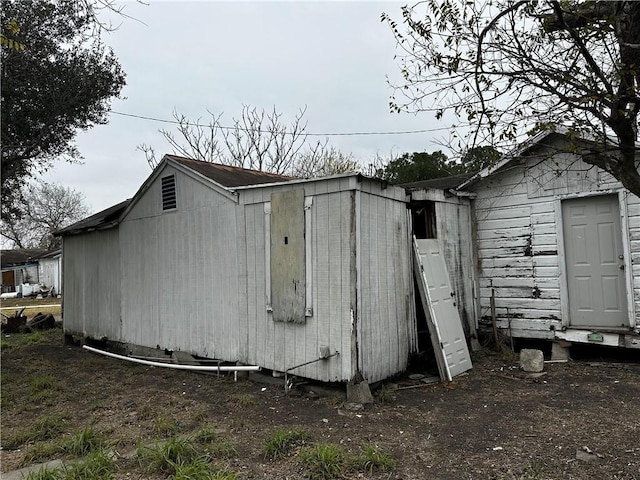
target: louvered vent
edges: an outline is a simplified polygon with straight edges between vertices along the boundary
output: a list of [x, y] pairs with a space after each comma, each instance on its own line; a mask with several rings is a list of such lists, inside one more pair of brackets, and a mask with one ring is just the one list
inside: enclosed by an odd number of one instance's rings
[[162, 207], [163, 211], [166, 210], [175, 209], [177, 206], [176, 193], [176, 189], [175, 176], [173, 175], [162, 177], [161, 181], [162, 189]]

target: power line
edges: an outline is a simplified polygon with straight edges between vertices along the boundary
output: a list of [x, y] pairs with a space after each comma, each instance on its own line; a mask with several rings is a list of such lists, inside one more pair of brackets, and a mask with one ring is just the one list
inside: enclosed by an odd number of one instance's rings
[[[386, 135], [402, 135], [428, 133], [440, 131], [450, 130], [450, 127], [439, 127], [437, 128], [416, 130], [396, 131], [370, 132], [344, 132], [314, 133], [304, 132], [300, 135], [315, 136], [323, 136], [327, 137], [336, 136], [363, 136]], [[112, 110], [110, 113], [122, 116], [151, 121], [170, 124], [180, 125], [181, 121], [164, 119], [116, 111]], [[227, 130], [238, 130], [249, 131], [250, 129], [239, 127], [235, 127], [215, 125], [216, 128]], [[187, 121], [186, 123], [191, 126], [208, 128], [212, 125], [206, 124], [193, 123]], [[257, 130], [261, 133], [273, 133], [273, 131], [267, 130]], [[286, 134], [292, 134], [289, 132], [283, 132]]]

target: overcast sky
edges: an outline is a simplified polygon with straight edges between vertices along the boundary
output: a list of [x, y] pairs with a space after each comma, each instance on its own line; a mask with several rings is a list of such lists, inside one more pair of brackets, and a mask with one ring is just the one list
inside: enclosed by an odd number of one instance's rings
[[[239, 116], [243, 104], [270, 110], [275, 106], [287, 123], [306, 105], [307, 132], [387, 132], [441, 128], [445, 126], [434, 119], [432, 114], [390, 114], [388, 106], [392, 90], [386, 81], [399, 78], [395, 41], [388, 26], [380, 21], [381, 12], [386, 12], [400, 20], [401, 2], [278, 2], [151, 1], [148, 5], [125, 2], [125, 13], [139, 20], [123, 19], [119, 30], [104, 36], [105, 43], [114, 49], [127, 75], [127, 84], [122, 93], [123, 99], [112, 102], [112, 111], [171, 120], [174, 109], [190, 118], [207, 120], [207, 110], [224, 114], [222, 123], [231, 124], [232, 117]], [[157, 129], [173, 127], [165, 124], [112, 114], [107, 125], [101, 125], [79, 135], [76, 141], [84, 158], [84, 165], [58, 164], [43, 177], [45, 181], [62, 183], [83, 193], [94, 213], [132, 196], [151, 171], [143, 154], [135, 149], [143, 143], [153, 146], [160, 155], [172, 151]], [[409, 135], [330, 136], [331, 144], [366, 164], [377, 154], [388, 157], [391, 152], [432, 151], [442, 148], [436, 143], [446, 131]]]

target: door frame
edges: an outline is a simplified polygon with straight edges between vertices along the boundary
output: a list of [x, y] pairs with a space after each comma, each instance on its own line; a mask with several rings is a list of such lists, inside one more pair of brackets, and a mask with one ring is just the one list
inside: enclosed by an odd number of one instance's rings
[[562, 210], [562, 201], [571, 199], [595, 197], [609, 195], [617, 195], [620, 217], [621, 235], [625, 269], [625, 283], [627, 303], [627, 308], [629, 329], [634, 329], [638, 326], [636, 321], [635, 306], [633, 295], [633, 276], [629, 236], [628, 213], [628, 205], [627, 198], [629, 194], [625, 189], [611, 189], [594, 192], [588, 192], [576, 194], [559, 195], [555, 196], [554, 206], [556, 217], [557, 242], [560, 278], [560, 298], [562, 319], [561, 323], [563, 331], [572, 327], [570, 321], [568, 279], [565, 257], [565, 243]]

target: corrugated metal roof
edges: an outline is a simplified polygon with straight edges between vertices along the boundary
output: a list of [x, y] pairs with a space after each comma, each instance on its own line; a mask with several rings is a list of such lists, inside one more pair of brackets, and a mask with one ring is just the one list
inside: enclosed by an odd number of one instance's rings
[[474, 175], [473, 173], [464, 173], [466, 174], [461, 174], [438, 178], [407, 183], [399, 185], [407, 190], [416, 190], [428, 188], [431, 189], [439, 189], [446, 190], [453, 189], [462, 184]]
[[175, 155], [166, 155], [164, 156], [175, 161], [203, 175], [221, 185], [229, 188], [241, 186], [246, 186], [287, 181], [296, 179], [292, 177], [243, 168], [196, 160]]

